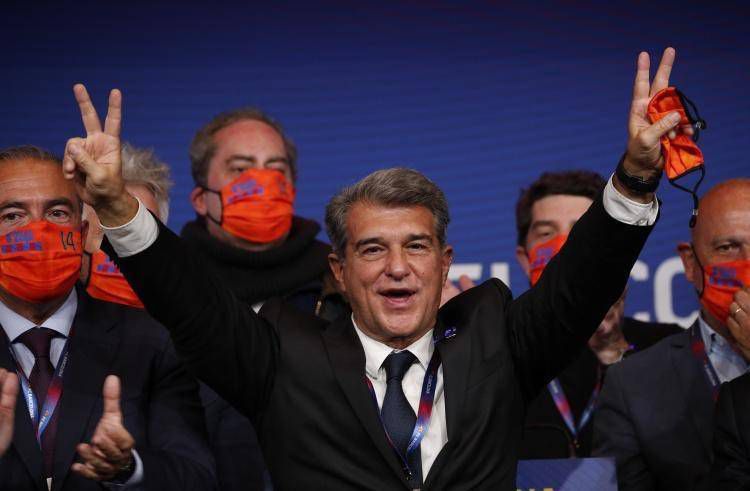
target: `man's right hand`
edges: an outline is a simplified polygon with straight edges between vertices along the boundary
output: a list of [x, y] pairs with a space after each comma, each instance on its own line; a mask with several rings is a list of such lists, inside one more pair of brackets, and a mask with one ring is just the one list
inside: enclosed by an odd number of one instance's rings
[[14, 419], [16, 407], [16, 402], [19, 389], [17, 375], [4, 369], [0, 369], [0, 457], [4, 454], [12, 441], [14, 426]]
[[74, 180], [80, 198], [94, 208], [102, 225], [109, 227], [114, 227], [125, 224], [134, 217], [138, 209], [138, 201], [126, 192], [121, 170], [121, 150], [120, 141], [122, 96], [119, 90], [113, 88], [109, 97], [109, 106], [103, 130], [95, 108], [85, 87], [78, 83], [74, 88], [74, 93], [78, 103], [86, 133], [86, 138], [73, 138], [67, 141], [63, 162], [63, 173], [66, 178]]

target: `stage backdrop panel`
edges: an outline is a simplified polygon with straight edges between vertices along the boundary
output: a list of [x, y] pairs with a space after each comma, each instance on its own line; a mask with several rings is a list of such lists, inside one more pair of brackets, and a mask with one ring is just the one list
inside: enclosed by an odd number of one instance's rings
[[[645, 49], [657, 58], [664, 46], [675, 45], [679, 53], [672, 81], [696, 102], [709, 127], [701, 139], [709, 170], [704, 188], [730, 177], [750, 175], [744, 144], [748, 131], [750, 61], [747, 8], [743, 5], [678, 2], [641, 3], [433, 2], [323, 2], [67, 2], [48, 5], [36, 2], [4, 2], [0, 40], [3, 46], [1, 146], [34, 143], [61, 153], [66, 139], [83, 133], [70, 87], [76, 82], [86, 82], [99, 108], [103, 110], [110, 87], [124, 90], [124, 138], [136, 145], [151, 147], [172, 166], [175, 183], [169, 226], [177, 230], [194, 215], [187, 198], [192, 186], [187, 149], [194, 132], [217, 112], [240, 106], [260, 106], [281, 121], [300, 148], [297, 213], [321, 221], [326, 200], [339, 188], [383, 166], [411, 166], [424, 172], [446, 190], [453, 215], [448, 237], [457, 251], [453, 278], [464, 272], [478, 280], [497, 275], [519, 295], [528, 285], [515, 261], [514, 204], [520, 190], [545, 170], [585, 168], [609, 175], [622, 154], [626, 139], [626, 121], [637, 53]], [[658, 195], [663, 199], [662, 217], [633, 273], [626, 312], [644, 319], [690, 323], [698, 304], [682, 275], [675, 244], [688, 238], [689, 196], [663, 184]]]

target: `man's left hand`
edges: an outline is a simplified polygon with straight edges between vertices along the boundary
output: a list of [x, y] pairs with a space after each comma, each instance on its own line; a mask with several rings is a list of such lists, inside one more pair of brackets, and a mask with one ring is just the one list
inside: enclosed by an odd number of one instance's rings
[[[650, 180], [661, 175], [664, 165], [660, 138], [666, 134], [672, 139], [678, 131], [690, 135], [694, 132], [689, 125], [679, 126], [680, 116], [676, 111], [669, 114], [653, 124], [648, 119], [647, 110], [649, 102], [656, 93], [669, 86], [669, 80], [675, 57], [675, 49], [667, 48], [664, 52], [653, 81], [650, 81], [650, 59], [648, 53], [640, 52], [637, 62], [637, 69], [628, 124], [629, 135], [626, 155], [623, 161], [624, 169], [628, 174]], [[618, 190], [632, 199], [646, 203], [653, 201], [653, 195], [640, 196], [615, 181]]]
[[739, 348], [743, 354], [746, 360], [750, 361], [750, 287], [746, 287], [735, 294], [734, 299], [729, 308], [729, 316], [727, 320], [727, 325]]
[[83, 462], [73, 464], [72, 470], [87, 478], [98, 481], [110, 481], [120, 474], [127, 470], [133, 469], [134, 459], [132, 451], [135, 442], [133, 438], [123, 425], [123, 419], [120, 407], [120, 382], [117, 376], [110, 375], [105, 380], [103, 390], [104, 411], [96, 428], [90, 444], [79, 444], [77, 450]]

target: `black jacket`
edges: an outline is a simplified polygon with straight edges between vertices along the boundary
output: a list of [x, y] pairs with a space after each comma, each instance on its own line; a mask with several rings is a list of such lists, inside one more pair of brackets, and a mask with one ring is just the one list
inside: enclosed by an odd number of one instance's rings
[[715, 417], [715, 428], [713, 445], [714, 451], [714, 461], [712, 469], [712, 483], [713, 489], [729, 491], [743, 491], [750, 490], [750, 374], [746, 374], [721, 386]]
[[609, 369], [594, 422], [594, 456], [615, 457], [617, 462], [618, 484], [621, 491], [706, 489], [706, 480], [712, 460], [711, 442], [713, 434], [714, 404], [711, 387], [700, 363], [691, 352], [690, 333], [687, 331], [668, 337], [648, 350], [635, 354]]
[[[268, 301], [257, 316], [185, 250], [179, 239], [162, 225], [156, 242], [139, 254], [115, 260], [152, 315], [170, 330], [177, 349], [193, 372], [250, 418], [256, 426], [275, 487], [280, 490], [313, 489], [402, 489], [410, 487], [387, 441], [365, 381], [365, 354], [348, 316], [331, 323], [285, 307], [281, 301]], [[564, 248], [549, 264], [538, 284], [516, 300], [500, 281], [492, 280], [458, 295], [439, 311], [437, 328], [455, 327], [457, 335], [437, 344], [443, 363], [448, 440], [425, 478], [424, 489], [515, 489], [516, 464], [525, 407], [543, 386], [577, 355], [625, 286], [630, 271], [651, 229], [623, 224], [608, 216], [599, 197], [574, 227]]]
[[[142, 311], [93, 299], [79, 288], [77, 311], [70, 340], [68, 368], [63, 378], [63, 393], [57, 410], [59, 419], [55, 441], [53, 480], [53, 491], [102, 491], [102, 486], [71, 471], [71, 465], [78, 460], [75, 448], [80, 442], [89, 442], [102, 413], [102, 388], [105, 377], [110, 374], [119, 375], [122, 385], [121, 406], [125, 426], [136, 441], [136, 449], [143, 462], [144, 478], [142, 485], [131, 489], [152, 491], [181, 490], [202, 491], [216, 489], [214, 462], [206, 441], [203, 414], [198, 396], [198, 385], [178, 361], [166, 330]], [[25, 401], [19, 396], [16, 409], [15, 428], [12, 445], [0, 461], [0, 488], [4, 491], [48, 491], [42, 476], [42, 455], [35, 438]], [[0, 367], [15, 371], [6, 336], [0, 336]]]

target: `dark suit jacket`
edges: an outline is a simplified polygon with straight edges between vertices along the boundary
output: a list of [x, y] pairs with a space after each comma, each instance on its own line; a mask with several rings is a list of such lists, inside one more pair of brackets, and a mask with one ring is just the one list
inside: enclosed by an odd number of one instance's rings
[[619, 364], [609, 368], [594, 422], [594, 456], [614, 456], [617, 462], [618, 482], [620, 491], [702, 489], [711, 464], [711, 445], [714, 409], [711, 387], [699, 362], [691, 352], [689, 331], [685, 331], [667, 338], [647, 350], [629, 357]]
[[[548, 389], [545, 388], [531, 403], [527, 412], [520, 455], [521, 459], [549, 459], [575, 457], [582, 458], [591, 456], [593, 433], [593, 419], [581, 429], [576, 440], [560, 414]], [[578, 424], [584, 410], [589, 403], [597, 381], [597, 371], [600, 364], [595, 354], [589, 349], [584, 349], [579, 357], [557, 376], [561, 386], [570, 405], [574, 420]], [[627, 342], [634, 347], [633, 353], [647, 348], [666, 337], [684, 331], [681, 327], [675, 324], [649, 323], [626, 317], [621, 328]], [[602, 376], [606, 375], [606, 367], [602, 367]]]
[[[69, 365], [63, 381], [63, 393], [58, 407], [59, 415], [54, 454], [53, 490], [103, 490], [99, 483], [81, 477], [70, 470], [72, 463], [78, 459], [75, 448], [78, 443], [89, 442], [102, 413], [102, 388], [105, 377], [110, 374], [119, 375], [122, 385], [121, 407], [125, 426], [136, 441], [136, 449], [144, 464], [144, 482], [137, 489], [158, 491], [167, 490], [202, 490], [216, 489], [213, 461], [205, 439], [205, 428], [196, 383], [179, 363], [166, 331], [142, 311], [92, 299], [83, 290], [78, 289], [78, 306], [69, 347]], [[23, 398], [18, 397], [13, 443], [0, 462], [0, 487], [3, 491], [30, 490], [47, 491], [47, 486], [42, 477], [42, 457]], [[15, 371], [6, 336], [0, 336], [0, 366]]]
[[[281, 301], [267, 301], [258, 317], [205, 269], [198, 258], [189, 255], [179, 238], [162, 225], [156, 242], [139, 254], [115, 260], [152, 315], [169, 329], [178, 351], [193, 372], [250, 418], [256, 427], [276, 489], [402, 489], [411, 487], [387, 441], [365, 381], [365, 354], [348, 316], [330, 323], [285, 307]], [[608, 216], [599, 197], [577, 223], [560, 253], [550, 262], [537, 286], [514, 301], [503, 283], [493, 279], [454, 298], [439, 311], [437, 333], [447, 326], [455, 327], [458, 334], [435, 345], [442, 356], [448, 440], [425, 478], [424, 489], [515, 489], [517, 454], [526, 403], [579, 352], [624, 288], [631, 268], [652, 227], [628, 226]]]
[[714, 451], [714, 461], [712, 469], [712, 484], [714, 489], [730, 491], [750, 490], [750, 374], [746, 374], [721, 386], [716, 412], [713, 447]]

